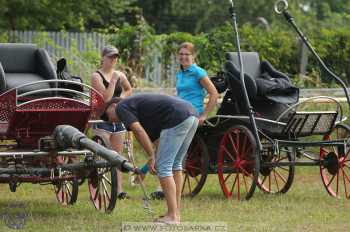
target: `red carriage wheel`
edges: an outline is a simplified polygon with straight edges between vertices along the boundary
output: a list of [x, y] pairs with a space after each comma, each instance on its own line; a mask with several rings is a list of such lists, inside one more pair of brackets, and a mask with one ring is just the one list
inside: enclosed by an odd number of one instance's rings
[[[324, 146], [320, 148], [320, 158], [321, 162], [320, 167], [320, 172], [322, 181], [327, 191], [331, 196], [335, 197], [339, 197], [343, 196], [349, 199], [350, 197], [350, 150], [345, 146], [333, 146]], [[326, 141], [332, 140], [343, 139], [350, 139], [350, 129], [348, 125], [337, 124], [330, 134], [325, 135], [323, 139]]]
[[[65, 170], [62, 174], [63, 180], [61, 180], [57, 183], [54, 184], [54, 189], [58, 202], [62, 204], [63, 205], [69, 205], [74, 204], [77, 200], [79, 188], [78, 180], [75, 177], [71, 180], [64, 180], [65, 175], [69, 176], [73, 175], [69, 172], [67, 174]], [[56, 160], [58, 164], [61, 164], [70, 163], [73, 161], [67, 156], [58, 156]]]
[[244, 126], [234, 126], [226, 131], [220, 143], [218, 158], [218, 175], [220, 184], [223, 192], [226, 198], [235, 198], [238, 200], [249, 199], [255, 191], [259, 168], [259, 160], [258, 155], [256, 152], [256, 141], [250, 130]]
[[289, 149], [285, 147], [279, 149], [279, 153], [275, 153], [273, 145], [264, 135], [260, 134], [261, 143], [262, 143], [261, 160], [258, 182], [258, 186], [263, 192], [272, 194], [285, 193], [289, 190], [292, 184], [294, 178], [295, 170], [295, 165], [285, 166], [278, 166], [278, 163], [283, 162], [289, 162], [294, 161], [294, 155]]
[[184, 161], [184, 179], [182, 189], [182, 196], [188, 196], [193, 197], [199, 193], [203, 186], [206, 180], [209, 167], [209, 160], [207, 147], [203, 140], [200, 136], [195, 136], [192, 141], [187, 153], [186, 157]]
[[[112, 212], [115, 207], [117, 198], [117, 169], [114, 167], [110, 167], [106, 168], [97, 168], [91, 172], [88, 178], [88, 186], [90, 194], [90, 198], [94, 205], [96, 209], [103, 212], [108, 213]], [[100, 136], [96, 136], [92, 139], [96, 142], [102, 145], [106, 145], [103, 140]], [[97, 160], [102, 158], [96, 156], [95, 159]]]

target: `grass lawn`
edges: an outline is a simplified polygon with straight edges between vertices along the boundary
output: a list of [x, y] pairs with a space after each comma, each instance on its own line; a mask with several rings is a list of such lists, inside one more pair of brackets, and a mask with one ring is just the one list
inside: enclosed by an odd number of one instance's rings
[[[319, 167], [297, 167], [293, 185], [285, 195], [267, 195], [258, 190], [249, 201], [240, 202], [225, 199], [220, 188], [217, 175], [209, 175], [202, 191], [194, 199], [187, 198], [182, 201], [182, 221], [191, 222], [225, 222], [228, 226], [228, 231], [274, 231], [278, 232], [289, 231], [315, 231], [319, 232], [338, 231], [350, 231], [350, 207], [349, 200], [343, 199], [337, 199], [330, 197], [324, 188], [319, 173]], [[13, 215], [20, 212], [27, 214], [23, 231], [59, 232], [66, 231], [120, 231], [121, 222], [151, 222], [153, 216], [147, 213], [143, 207], [143, 195], [140, 187], [130, 187], [127, 182], [127, 174], [125, 174], [125, 189], [132, 198], [117, 202], [117, 206], [111, 214], [105, 214], [98, 212], [90, 201], [86, 182], [80, 187], [78, 200], [75, 205], [65, 207], [58, 204], [53, 189], [52, 185], [22, 184], [15, 193], [10, 192], [7, 184], [0, 184], [0, 231], [16, 231], [5, 224], [6, 215]], [[150, 201], [156, 216], [163, 214], [166, 208], [164, 201]], [[157, 184], [156, 178], [148, 175], [146, 182], [148, 192], [154, 191]], [[143, 164], [141, 155], [135, 155], [138, 164]], [[140, 148], [136, 145], [136, 151], [140, 154]]]
[[[275, 196], [263, 194], [259, 189], [250, 201], [240, 202], [224, 199], [216, 175], [210, 175], [202, 191], [194, 199], [183, 199], [182, 221], [201, 222], [227, 222], [229, 231], [350, 231], [349, 213], [350, 209], [349, 201], [344, 199], [337, 199], [330, 197], [324, 189], [320, 179], [318, 166], [309, 168], [297, 168], [295, 182], [287, 194]], [[121, 222], [132, 221], [151, 221], [151, 215], [147, 214], [143, 208], [142, 193], [139, 187], [131, 187], [126, 183], [125, 188], [130, 195], [131, 199], [119, 201], [113, 213], [107, 215], [96, 211], [90, 202], [86, 183], [80, 188], [78, 200], [75, 205], [67, 207], [60, 206], [57, 202], [51, 185], [45, 186], [30, 184], [23, 184], [18, 188], [16, 193], [11, 193], [6, 184], [0, 185], [0, 216], [9, 211], [14, 211], [13, 205], [22, 204], [22, 208], [28, 215], [23, 231], [120, 231]], [[157, 216], [165, 211], [165, 203], [161, 201], [151, 201], [151, 205]], [[149, 176], [146, 183], [149, 191], [153, 191], [156, 185], [155, 178]], [[0, 226], [0, 231], [15, 231], [8, 228], [2, 219]]]

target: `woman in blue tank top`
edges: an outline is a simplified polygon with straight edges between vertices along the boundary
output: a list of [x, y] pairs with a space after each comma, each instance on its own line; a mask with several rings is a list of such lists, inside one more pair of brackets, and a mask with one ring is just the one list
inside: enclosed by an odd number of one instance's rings
[[[190, 102], [194, 106], [197, 111], [199, 115], [199, 124], [201, 125], [205, 120], [208, 116], [209, 112], [213, 110], [217, 101], [218, 93], [215, 87], [210, 80], [208, 76], [206, 71], [194, 63], [195, 56], [195, 52], [194, 45], [189, 42], [185, 42], [180, 45], [177, 56], [178, 60], [180, 64], [180, 70], [176, 74], [176, 85], [177, 95], [181, 98]], [[208, 93], [209, 100], [204, 108], [204, 99]]]

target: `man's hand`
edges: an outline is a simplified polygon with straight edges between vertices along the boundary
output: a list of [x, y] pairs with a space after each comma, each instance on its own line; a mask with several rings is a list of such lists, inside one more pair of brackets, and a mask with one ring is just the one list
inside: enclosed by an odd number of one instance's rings
[[152, 157], [148, 160], [147, 164], [149, 168], [149, 172], [153, 175], [156, 175], [157, 171], [156, 173], [155, 165], [155, 161], [154, 157]]
[[130, 128], [134, 134], [139, 143], [140, 143], [147, 154], [149, 158], [149, 159], [147, 163], [148, 166], [151, 174], [156, 174], [155, 163], [155, 153], [152, 142], [151, 141], [148, 135], [144, 129], [139, 122], [135, 122], [130, 125]]

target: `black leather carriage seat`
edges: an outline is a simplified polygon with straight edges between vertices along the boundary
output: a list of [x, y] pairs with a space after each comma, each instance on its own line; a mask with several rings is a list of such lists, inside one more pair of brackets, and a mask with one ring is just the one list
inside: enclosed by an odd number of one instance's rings
[[[0, 93], [19, 86], [25, 84], [42, 80], [57, 79], [57, 77], [55, 69], [46, 50], [39, 48], [33, 44], [7, 43], [0, 43]], [[21, 93], [39, 89], [49, 88], [54, 86], [54, 84], [42, 83], [41, 84], [33, 85], [21, 88], [19, 93]]]
[[[257, 116], [274, 120], [287, 108], [287, 105], [273, 102], [263, 99], [258, 96], [258, 87], [255, 79], [261, 76], [261, 64], [258, 52], [242, 52], [242, 59], [245, 75], [245, 83], [251, 105], [252, 105]], [[223, 115], [247, 115], [248, 111], [247, 107], [243, 98], [243, 90], [241, 86], [240, 73], [238, 57], [236, 52], [228, 52], [226, 55], [226, 62], [224, 67], [226, 74], [226, 80], [228, 84], [228, 90], [225, 95], [222, 104], [217, 113]]]

